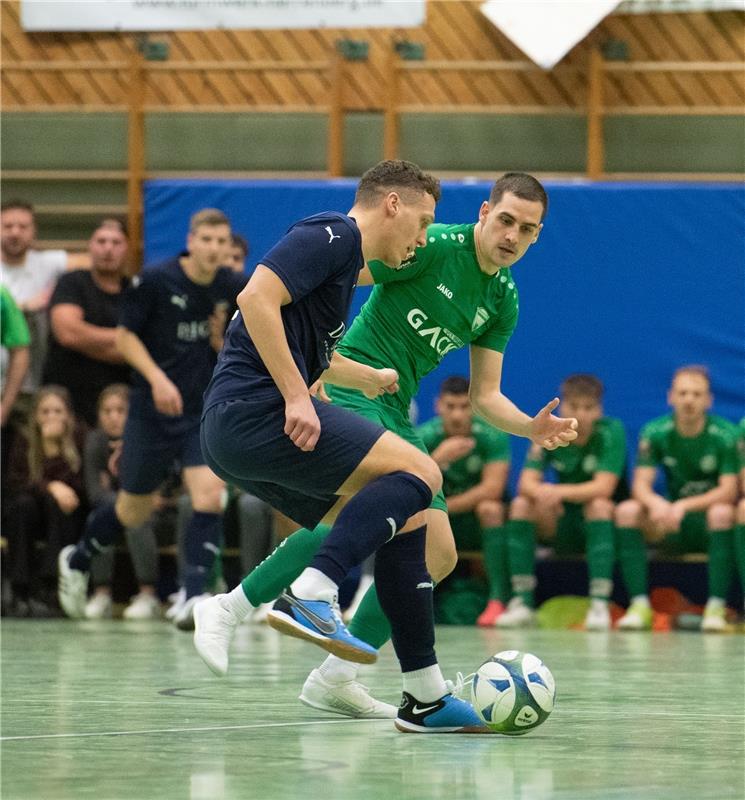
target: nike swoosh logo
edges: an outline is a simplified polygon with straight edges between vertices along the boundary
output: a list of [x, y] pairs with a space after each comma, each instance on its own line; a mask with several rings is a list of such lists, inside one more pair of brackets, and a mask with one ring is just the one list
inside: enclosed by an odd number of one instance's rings
[[304, 617], [323, 633], [330, 635], [336, 633], [337, 629], [337, 624], [333, 621], [327, 621], [317, 615], [299, 602], [293, 597], [287, 593], [283, 593], [283, 598], [300, 614]]
[[389, 524], [391, 527], [392, 532], [389, 541], [395, 536], [397, 531], [397, 527], [394, 519], [390, 517], [386, 518], [386, 520]]
[[434, 587], [432, 582], [422, 582], [417, 584], [417, 589], [433, 589]]
[[438, 705], [434, 705], [429, 707], [419, 708], [417, 704], [415, 704], [412, 709], [412, 713], [417, 714], [421, 714], [434, 709], [438, 708]]

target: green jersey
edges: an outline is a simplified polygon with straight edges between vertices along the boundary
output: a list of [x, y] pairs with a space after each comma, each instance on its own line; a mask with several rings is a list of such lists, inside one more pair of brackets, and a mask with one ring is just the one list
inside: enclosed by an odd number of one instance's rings
[[592, 480], [597, 472], [609, 472], [623, 479], [626, 465], [626, 436], [623, 423], [616, 418], [604, 417], [595, 422], [588, 441], [583, 445], [572, 443], [565, 447], [550, 451], [545, 450], [536, 444], [531, 446], [526, 457], [525, 468], [538, 470], [544, 473], [548, 469], [553, 470], [559, 483], [584, 483]]
[[662, 467], [666, 479], [668, 499], [673, 500], [702, 494], [716, 487], [720, 476], [737, 473], [736, 440], [737, 433], [735, 426], [723, 418], [708, 414], [703, 431], [698, 436], [684, 437], [676, 429], [673, 413], [652, 420], [644, 426], [640, 434], [636, 465], [643, 467]]
[[10, 349], [29, 345], [30, 341], [29, 329], [24, 316], [10, 293], [5, 286], [0, 286], [0, 342], [2, 346]]
[[436, 368], [445, 355], [468, 344], [503, 352], [517, 322], [518, 310], [518, 295], [510, 270], [503, 267], [493, 277], [482, 272], [477, 261], [474, 240], [474, 225], [436, 225], [429, 226], [426, 246], [417, 249], [414, 255], [398, 269], [390, 269], [380, 262], [369, 263], [376, 286], [339, 346], [340, 354], [375, 367], [393, 367], [399, 374], [399, 392], [381, 397], [381, 401], [407, 409], [423, 377]]
[[739, 427], [738, 448], [740, 469], [745, 469], [745, 417], [740, 420]]
[[[486, 464], [496, 462], [510, 463], [510, 451], [509, 436], [504, 432], [493, 427], [483, 420], [473, 417], [471, 435], [476, 444], [471, 452], [449, 465], [443, 472], [443, 490], [446, 497], [461, 494], [477, 485], [481, 480], [483, 469]], [[447, 438], [440, 418], [436, 417], [417, 428], [417, 432], [430, 453]]]

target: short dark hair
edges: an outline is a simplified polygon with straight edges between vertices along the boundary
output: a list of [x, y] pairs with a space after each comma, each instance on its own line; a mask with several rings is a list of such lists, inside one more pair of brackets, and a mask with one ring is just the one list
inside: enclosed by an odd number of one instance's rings
[[459, 395], [468, 394], [469, 392], [470, 383], [468, 378], [456, 375], [454, 376], [449, 376], [442, 381], [439, 392], [440, 395], [448, 394]]
[[711, 389], [711, 381], [709, 369], [705, 365], [697, 364], [687, 364], [689, 365], [684, 365], [676, 369], [673, 375], [671, 383], [681, 374], [692, 374], [704, 378]]
[[364, 206], [373, 205], [383, 193], [395, 190], [399, 192], [405, 202], [413, 202], [417, 194], [428, 193], [438, 202], [441, 195], [440, 181], [428, 173], [423, 172], [419, 166], [411, 162], [403, 160], [384, 160], [367, 170], [361, 177], [355, 196], [355, 203]]
[[490, 193], [489, 202], [492, 206], [497, 204], [505, 193], [509, 192], [522, 199], [541, 203], [543, 207], [541, 222], [545, 217], [548, 210], [548, 196], [542, 184], [534, 177], [526, 173], [518, 172], [508, 172], [503, 175], [495, 182]]
[[3, 202], [0, 206], [0, 212], [5, 212], [5, 211], [18, 209], [28, 211], [33, 216], [35, 213], [34, 206], [29, 202], [22, 199], [14, 198]]
[[93, 230], [93, 234], [101, 228], [106, 228], [111, 227], [116, 229], [123, 234], [125, 238], [128, 238], [128, 229], [126, 221], [122, 218], [115, 216], [108, 216], [100, 219], [96, 224]]
[[575, 396], [588, 397], [599, 403], [603, 400], [604, 387], [602, 381], [594, 375], [590, 374], [574, 374], [567, 377], [562, 383], [560, 387], [560, 392], [563, 397], [571, 397]]
[[233, 233], [231, 239], [232, 246], [240, 248], [243, 253], [244, 258], [246, 258], [250, 251], [250, 246], [248, 240], [243, 236], [237, 233]]

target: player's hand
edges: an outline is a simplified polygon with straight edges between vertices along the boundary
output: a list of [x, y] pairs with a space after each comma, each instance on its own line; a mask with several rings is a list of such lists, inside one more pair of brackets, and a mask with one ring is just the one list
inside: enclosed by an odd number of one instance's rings
[[679, 530], [686, 512], [687, 514], [686, 508], [682, 501], [679, 500], [668, 504], [667, 522], [670, 530], [675, 531]]
[[556, 417], [551, 413], [559, 406], [559, 398], [554, 398], [535, 415], [530, 424], [530, 440], [547, 450], [552, 450], [566, 446], [577, 438], [577, 428], [578, 424], [576, 418], [564, 418]]
[[471, 452], [474, 448], [476, 444], [474, 437], [459, 436], [455, 435], [447, 438], [441, 442], [432, 454], [433, 457], [438, 464], [449, 464], [462, 458]]
[[396, 370], [389, 368], [382, 368], [380, 369], [373, 369], [368, 385], [362, 388], [363, 393], [368, 398], [373, 399], [383, 394], [394, 394], [399, 390], [398, 377]]
[[675, 525], [671, 530], [670, 526], [671, 516], [671, 503], [661, 497], [659, 497], [647, 506], [647, 515], [652, 526], [656, 531], [661, 532], [675, 530]]
[[305, 395], [287, 402], [285, 412], [286, 420], [284, 431], [298, 448], [306, 452], [314, 450], [316, 444], [320, 436], [321, 428], [320, 422], [309, 395]]
[[151, 383], [153, 399], [156, 409], [161, 413], [170, 416], [180, 416], [183, 412], [183, 403], [181, 395], [178, 389], [166, 375], [162, 374]]
[[331, 399], [326, 392], [323, 381], [319, 379], [309, 387], [309, 392], [310, 396], [315, 397], [319, 400], [325, 403], [331, 403]]
[[64, 514], [68, 515], [75, 511], [80, 504], [80, 499], [74, 490], [69, 486], [61, 481], [51, 481], [47, 486], [47, 490], [52, 496]]

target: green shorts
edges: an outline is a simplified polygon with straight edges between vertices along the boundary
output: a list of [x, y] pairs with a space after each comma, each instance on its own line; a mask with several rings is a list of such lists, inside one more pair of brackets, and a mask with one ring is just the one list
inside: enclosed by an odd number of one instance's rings
[[450, 515], [450, 521], [456, 545], [456, 549], [460, 551], [479, 551], [483, 548], [482, 530], [481, 526], [475, 514], [470, 512]]
[[709, 536], [706, 521], [706, 512], [690, 512], [684, 516], [681, 525], [680, 531], [666, 535], [659, 543], [660, 550], [670, 555], [682, 555], [697, 552], [708, 553], [708, 540]]
[[586, 537], [585, 522], [582, 505], [571, 503], [563, 503], [563, 515], [557, 519], [556, 535], [552, 542], [555, 555], [573, 555], [585, 553], [586, 549]]
[[[381, 425], [425, 453], [429, 454], [423, 442], [414, 429], [406, 413], [396, 406], [385, 402], [385, 395], [375, 399], [369, 399], [361, 392], [356, 390], [327, 385], [326, 390], [333, 403]], [[443, 492], [439, 491], [433, 499], [430, 508], [441, 510], [447, 513], [447, 506]]]

